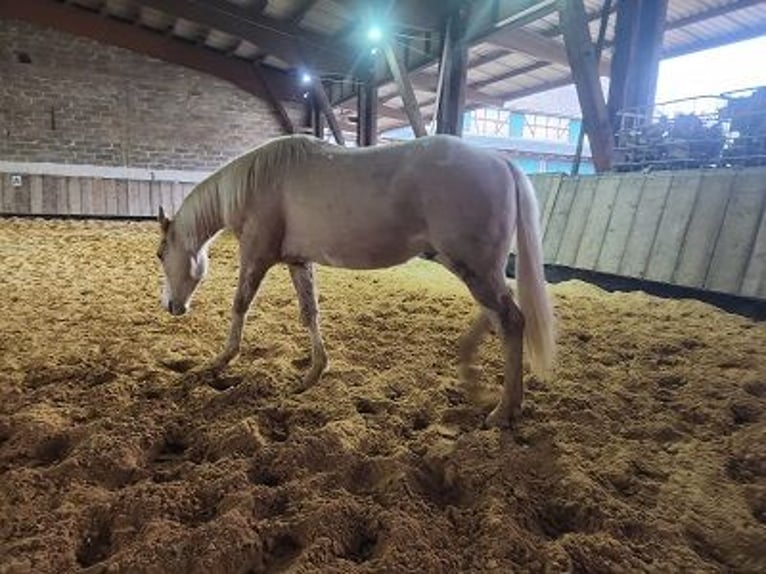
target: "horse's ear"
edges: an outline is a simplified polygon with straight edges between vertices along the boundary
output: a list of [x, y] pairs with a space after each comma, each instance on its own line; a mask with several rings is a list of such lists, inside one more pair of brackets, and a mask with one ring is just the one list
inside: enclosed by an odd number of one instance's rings
[[170, 220], [166, 216], [164, 210], [162, 206], [159, 206], [158, 221], [160, 225], [163, 232], [166, 232], [170, 224]]

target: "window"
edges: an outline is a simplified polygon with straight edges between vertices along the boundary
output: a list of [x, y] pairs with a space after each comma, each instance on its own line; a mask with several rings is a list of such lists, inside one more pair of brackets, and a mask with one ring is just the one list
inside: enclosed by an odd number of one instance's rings
[[570, 120], [567, 118], [533, 114], [525, 114], [522, 135], [524, 138], [540, 140], [567, 142], [569, 141], [569, 128]]
[[502, 110], [487, 108], [470, 111], [467, 115], [464, 125], [464, 133], [474, 135], [497, 137], [509, 137], [509, 122], [510, 112], [506, 110]]

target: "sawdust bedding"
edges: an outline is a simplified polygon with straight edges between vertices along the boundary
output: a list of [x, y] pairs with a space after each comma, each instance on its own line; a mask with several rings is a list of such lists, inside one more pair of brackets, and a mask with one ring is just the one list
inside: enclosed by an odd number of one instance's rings
[[324, 329], [332, 368], [319, 385], [299, 395], [294, 389], [308, 361], [309, 344], [285, 270], [271, 272], [249, 317], [242, 356], [220, 379], [201, 379], [193, 370], [221, 349], [236, 279], [235, 241], [225, 236], [212, 248], [211, 271], [188, 317], [174, 319], [159, 309], [160, 273], [154, 259], [156, 229], [147, 223], [24, 221], [0, 220], [0, 572], [132, 571], [173, 572], [503, 572], [766, 571], [766, 326], [697, 302], [658, 299], [639, 293], [607, 293], [579, 281], [552, 286], [560, 326], [558, 366], [548, 382], [526, 377], [528, 392], [523, 421], [513, 432], [480, 429], [483, 418], [499, 395], [500, 356], [497, 342], [489, 341], [482, 353], [482, 394], [466, 398], [456, 381], [455, 342], [475, 310], [464, 287], [438, 266], [425, 260], [378, 272], [318, 271]]

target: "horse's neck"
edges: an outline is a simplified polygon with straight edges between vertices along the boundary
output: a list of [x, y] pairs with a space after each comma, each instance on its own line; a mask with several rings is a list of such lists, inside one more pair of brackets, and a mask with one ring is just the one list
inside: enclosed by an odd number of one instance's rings
[[216, 188], [212, 187], [196, 188], [183, 203], [176, 217], [176, 221], [180, 231], [184, 236], [188, 247], [195, 252], [201, 249], [224, 227], [225, 223]]

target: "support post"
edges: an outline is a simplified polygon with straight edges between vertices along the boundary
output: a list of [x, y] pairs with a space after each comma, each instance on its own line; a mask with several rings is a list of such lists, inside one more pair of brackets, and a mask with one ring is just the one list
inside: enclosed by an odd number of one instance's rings
[[398, 87], [400, 95], [403, 101], [405, 111], [408, 117], [414, 133], [416, 137], [422, 137], [426, 135], [426, 130], [415, 94], [411, 83], [407, 74], [407, 70], [399, 55], [395, 50], [390, 41], [385, 41], [383, 47], [387, 61]]
[[309, 96], [311, 112], [311, 123], [313, 134], [316, 137], [320, 139], [324, 139], [325, 129], [325, 123], [323, 114], [316, 97], [312, 92]]
[[459, 0], [454, 2], [446, 23], [437, 89], [436, 120], [436, 132], [445, 134], [462, 135], [467, 73], [468, 53], [466, 35], [469, 12], [468, 3]]
[[377, 121], [378, 93], [376, 81], [375, 66], [375, 60], [371, 55], [362, 72], [359, 79], [357, 103], [357, 145], [360, 147], [375, 146], [377, 142]]
[[335, 116], [328, 98], [321, 81], [317, 78], [313, 83], [313, 94], [318, 105], [325, 117], [336, 141], [340, 146], [345, 146], [345, 139], [341, 129]]
[[296, 132], [295, 126], [286, 111], [282, 103], [275, 94], [263, 73], [260, 63], [256, 62], [253, 66], [253, 73], [262, 86], [266, 99], [283, 130], [284, 134], [292, 134]]
[[[596, 44], [595, 53], [596, 65], [600, 68], [601, 57], [609, 20], [611, 14], [612, 0], [605, 0], [602, 10], [598, 37]], [[585, 132], [581, 124], [579, 131], [575, 155], [572, 166], [571, 175], [578, 175], [582, 157], [582, 153], [584, 145]], [[613, 122], [610, 122], [611, 127], [615, 125]]]
[[594, 47], [590, 37], [583, 0], [558, 0], [559, 17], [563, 33], [571, 69], [583, 115], [583, 125], [588, 135], [595, 167], [598, 172], [608, 171], [611, 167], [614, 146], [613, 135], [596, 63]]
[[667, 7], [667, 0], [633, 0], [629, 2], [618, 2], [615, 35], [614, 55], [612, 59], [608, 109], [612, 125], [616, 127], [620, 124], [619, 111], [628, 110], [640, 111], [650, 118], [656, 94], [656, 88]]

